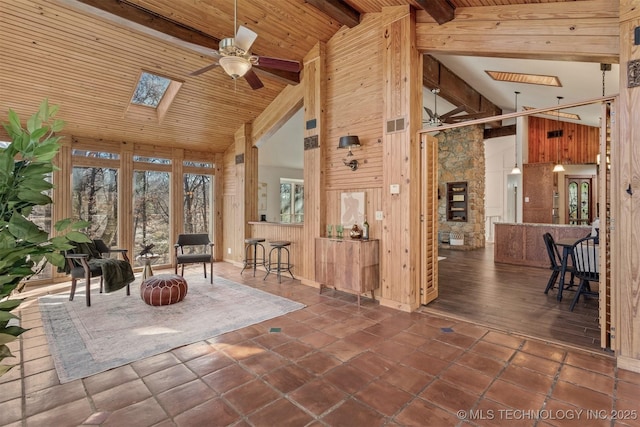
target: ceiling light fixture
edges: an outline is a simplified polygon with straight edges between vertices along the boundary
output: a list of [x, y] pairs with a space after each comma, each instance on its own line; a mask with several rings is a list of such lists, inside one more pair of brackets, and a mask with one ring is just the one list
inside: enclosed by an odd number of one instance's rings
[[[518, 166], [518, 141], [517, 122], [518, 118], [516, 118], [516, 123], [515, 144], [515, 165], [511, 172], [511, 174], [521, 174], [521, 170]], [[513, 111], [517, 112], [518, 110], [518, 96], [520, 93], [519, 91], [515, 91], [515, 110]]]
[[[557, 162], [553, 169], [554, 174], [555, 173], [564, 172], [565, 170], [560, 160], [560, 154], [561, 150], [560, 149], [561, 139], [559, 139], [557, 143]], [[560, 110], [558, 108], [557, 113], [557, 122], [558, 126], [560, 124], [559, 117]], [[560, 100], [564, 98], [561, 96], [557, 96], [558, 101], [558, 105], [560, 104]], [[563, 134], [562, 130], [561, 129], [558, 133], [560, 138], [562, 138]]]
[[242, 77], [250, 70], [252, 66], [250, 62], [246, 59], [242, 57], [236, 56], [222, 56], [219, 60], [219, 64], [232, 79], [237, 79]]

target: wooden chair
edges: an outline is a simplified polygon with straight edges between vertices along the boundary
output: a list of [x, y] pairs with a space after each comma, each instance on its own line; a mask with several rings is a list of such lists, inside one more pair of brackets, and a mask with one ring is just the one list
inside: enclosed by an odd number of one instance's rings
[[591, 289], [590, 283], [599, 283], [599, 271], [598, 236], [588, 236], [577, 241], [574, 246], [572, 252], [572, 256], [574, 267], [574, 274], [580, 281], [579, 285], [573, 300], [570, 306], [572, 312], [580, 297], [581, 296], [599, 297], [599, 292]]
[[118, 266], [113, 268], [121, 268], [126, 271], [126, 276], [124, 279], [126, 282], [127, 295], [130, 295], [130, 284], [134, 279], [134, 275], [126, 249], [110, 248], [101, 239], [96, 239], [89, 243], [77, 244], [75, 249], [66, 251], [64, 255], [67, 261], [66, 265], [65, 272], [71, 276], [71, 288], [69, 301], [73, 301], [76, 289], [78, 279], [84, 278], [86, 286], [86, 305], [91, 307], [90, 286], [90, 280], [94, 277], [100, 277], [100, 294], [104, 289], [103, 265], [106, 263], [101, 261], [109, 258], [111, 253], [121, 254], [122, 260], [113, 259], [110, 263]]
[[203, 263], [204, 277], [207, 278], [206, 263], [210, 263], [210, 283], [213, 284], [213, 249], [214, 243], [210, 241], [208, 234], [204, 233], [198, 234], [179, 234], [177, 242], [174, 246], [175, 252], [175, 267], [174, 272], [177, 274], [178, 265], [181, 265], [181, 275], [184, 275], [184, 264]]
[[[547, 232], [543, 236], [544, 242], [546, 247], [550, 262], [549, 268], [552, 272], [546, 287], [544, 293], [548, 295], [548, 291], [554, 287], [561, 271], [562, 261], [562, 257], [551, 234]], [[574, 271], [572, 266], [567, 266], [566, 271], [571, 273], [571, 279], [566, 288], [574, 286]]]

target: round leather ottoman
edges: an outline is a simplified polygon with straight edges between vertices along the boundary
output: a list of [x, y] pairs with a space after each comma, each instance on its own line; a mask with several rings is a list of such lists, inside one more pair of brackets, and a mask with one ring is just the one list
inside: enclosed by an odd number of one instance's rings
[[140, 284], [140, 290], [141, 298], [148, 304], [154, 306], [170, 305], [182, 301], [186, 295], [188, 288], [186, 280], [181, 276], [174, 274], [161, 274], [147, 278]]

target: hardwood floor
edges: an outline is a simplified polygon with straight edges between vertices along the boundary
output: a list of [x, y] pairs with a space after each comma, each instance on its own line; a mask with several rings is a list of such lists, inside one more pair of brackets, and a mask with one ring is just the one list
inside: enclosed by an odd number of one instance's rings
[[600, 333], [598, 321], [598, 299], [580, 300], [573, 312], [569, 311], [569, 306], [574, 296], [574, 291], [565, 291], [561, 302], [556, 301], [557, 289], [550, 290], [547, 296], [543, 293], [551, 272], [547, 269], [498, 263], [493, 262], [493, 244], [488, 243], [486, 248], [470, 251], [439, 249], [439, 255], [447, 257], [439, 262], [439, 298], [421, 309], [426, 312], [433, 312], [452, 316], [487, 326], [598, 351], [605, 351], [600, 349]]

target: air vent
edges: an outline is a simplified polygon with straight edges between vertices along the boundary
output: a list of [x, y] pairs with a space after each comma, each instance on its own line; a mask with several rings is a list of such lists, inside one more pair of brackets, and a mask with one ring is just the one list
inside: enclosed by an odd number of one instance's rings
[[388, 133], [392, 133], [405, 130], [405, 117], [401, 117], [399, 118], [392, 119], [387, 121], [386, 126], [386, 132]]
[[560, 130], [548, 131], [547, 133], [547, 137], [548, 139], [562, 137], [563, 135], [563, 131], [561, 128]]

